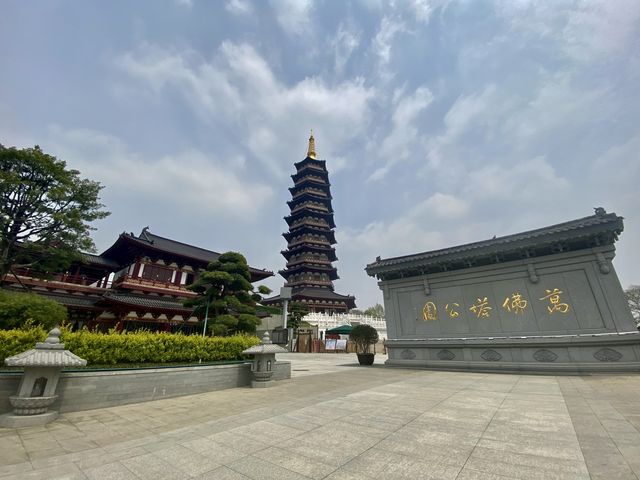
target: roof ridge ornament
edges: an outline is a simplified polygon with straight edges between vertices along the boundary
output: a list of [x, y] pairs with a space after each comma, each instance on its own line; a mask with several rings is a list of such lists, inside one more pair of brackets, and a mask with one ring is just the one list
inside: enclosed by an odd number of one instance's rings
[[310, 133], [308, 148], [307, 157], [314, 159], [316, 159], [315, 142], [315, 140], [313, 134], [313, 130], [311, 130], [311, 135]]

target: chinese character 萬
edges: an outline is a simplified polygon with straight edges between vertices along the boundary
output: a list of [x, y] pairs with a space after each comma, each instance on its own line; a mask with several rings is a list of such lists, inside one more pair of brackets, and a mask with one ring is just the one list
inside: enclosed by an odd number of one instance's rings
[[450, 318], [456, 318], [459, 316], [459, 312], [456, 310], [459, 306], [459, 304], [455, 302], [451, 304], [451, 308], [449, 304], [445, 304], [445, 310]]
[[482, 298], [484, 299], [477, 298], [477, 300], [473, 306], [468, 309], [475, 313], [478, 319], [479, 317], [488, 318], [490, 315], [490, 310], [492, 310], [492, 307], [488, 306], [488, 301], [487, 297]]
[[423, 317], [425, 321], [436, 320], [437, 320], [437, 310], [436, 305], [432, 302], [431, 301], [426, 303], [425, 304], [423, 308]]
[[511, 298], [507, 297], [502, 305], [503, 308], [510, 312], [512, 311], [516, 314], [520, 314], [523, 313], [528, 304], [527, 300], [523, 300], [521, 293], [513, 293]]
[[552, 289], [554, 290], [545, 289], [546, 295], [538, 300], [543, 300], [548, 299], [551, 305], [547, 306], [547, 311], [551, 314], [557, 311], [561, 313], [567, 313], [569, 310], [569, 305], [565, 303], [560, 303], [560, 296], [563, 292], [556, 288]]

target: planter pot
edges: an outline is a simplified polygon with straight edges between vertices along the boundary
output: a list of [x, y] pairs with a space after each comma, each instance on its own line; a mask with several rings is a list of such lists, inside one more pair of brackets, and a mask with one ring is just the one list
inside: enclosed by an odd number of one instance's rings
[[375, 354], [373, 353], [359, 353], [357, 354], [358, 360], [360, 365], [373, 365], [374, 361]]

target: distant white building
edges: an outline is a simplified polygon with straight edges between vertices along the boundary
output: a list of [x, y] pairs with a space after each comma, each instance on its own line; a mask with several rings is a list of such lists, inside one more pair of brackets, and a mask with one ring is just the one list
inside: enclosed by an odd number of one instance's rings
[[379, 335], [380, 341], [387, 338], [387, 329], [385, 319], [376, 317], [348, 313], [332, 315], [314, 312], [307, 315], [302, 319], [310, 324], [318, 327], [318, 334], [320, 338], [324, 339], [326, 330], [343, 325], [354, 325], [365, 324], [370, 325], [376, 329]]

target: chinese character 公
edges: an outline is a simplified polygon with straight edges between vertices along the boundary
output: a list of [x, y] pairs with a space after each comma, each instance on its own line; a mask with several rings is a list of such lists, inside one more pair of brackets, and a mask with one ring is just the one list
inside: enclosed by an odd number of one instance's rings
[[456, 318], [459, 316], [459, 312], [456, 311], [455, 308], [459, 307], [459, 304], [454, 302], [451, 307], [447, 303], [445, 306], [445, 310], [450, 318]]
[[511, 298], [507, 297], [502, 305], [503, 309], [504, 308], [511, 313], [512, 309], [515, 314], [519, 314], [523, 313], [528, 304], [527, 300], [523, 300], [521, 293], [513, 293]]
[[477, 300], [475, 303], [469, 310], [475, 313], [478, 319], [479, 317], [488, 318], [490, 315], [490, 310], [492, 310], [492, 307], [488, 306], [488, 301], [487, 297], [482, 298], [484, 299], [477, 298]]
[[425, 304], [423, 308], [423, 316], [424, 320], [428, 321], [433, 320], [437, 320], [437, 310], [436, 305], [432, 302], [431, 301], [426, 303]]
[[551, 314], [557, 311], [561, 313], [567, 313], [569, 309], [569, 305], [565, 303], [560, 303], [560, 296], [563, 292], [556, 288], [552, 289], [554, 290], [545, 289], [546, 295], [538, 300], [543, 300], [548, 299], [551, 305], [547, 306], [547, 311]]

